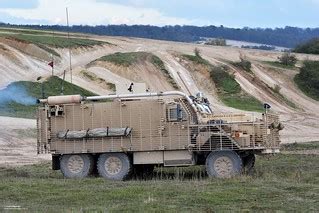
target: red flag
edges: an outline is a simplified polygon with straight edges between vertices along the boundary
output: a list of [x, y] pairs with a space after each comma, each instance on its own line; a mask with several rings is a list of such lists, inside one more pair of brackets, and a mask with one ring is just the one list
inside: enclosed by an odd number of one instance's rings
[[47, 64], [53, 68], [53, 62], [52, 60], [50, 63]]

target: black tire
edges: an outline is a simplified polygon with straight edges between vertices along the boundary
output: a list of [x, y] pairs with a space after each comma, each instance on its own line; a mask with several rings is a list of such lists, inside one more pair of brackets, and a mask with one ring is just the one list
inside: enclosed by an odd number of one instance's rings
[[247, 155], [243, 157], [242, 156], [243, 165], [244, 169], [243, 167], [244, 174], [251, 175], [254, 173], [255, 159], [255, 155], [253, 154], [249, 154]]
[[242, 160], [238, 154], [236, 152], [228, 150], [222, 150], [218, 151], [214, 151], [209, 154], [206, 159], [206, 171], [209, 177], [226, 178], [232, 177], [238, 175], [242, 172]]
[[124, 180], [128, 178], [131, 172], [132, 167], [131, 162], [129, 158], [126, 154], [122, 153], [104, 153], [106, 154], [101, 154], [98, 159], [97, 166], [98, 171], [99, 175], [109, 180]]
[[65, 178], [82, 178], [86, 177], [92, 172], [94, 164], [92, 155], [87, 154], [70, 154], [66, 155], [62, 155], [60, 161], [60, 169]]

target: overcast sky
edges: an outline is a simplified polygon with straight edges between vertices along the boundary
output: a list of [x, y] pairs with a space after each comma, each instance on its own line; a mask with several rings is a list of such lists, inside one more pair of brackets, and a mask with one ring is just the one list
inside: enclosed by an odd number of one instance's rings
[[70, 24], [96, 25], [119, 24], [146, 24], [162, 26], [167, 25], [222, 25], [230, 27], [282, 27], [286, 26], [309, 27], [319, 27], [319, 0], [0, 0], [0, 22], [16, 24], [66, 24], [65, 8], [69, 7]]

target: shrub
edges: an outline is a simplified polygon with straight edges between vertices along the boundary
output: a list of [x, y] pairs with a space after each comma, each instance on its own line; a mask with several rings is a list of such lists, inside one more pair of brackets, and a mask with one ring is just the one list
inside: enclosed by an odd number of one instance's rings
[[248, 72], [252, 72], [251, 69], [251, 62], [245, 59], [241, 58], [240, 59], [241, 61], [240, 62], [236, 62], [232, 63], [233, 65], [244, 70]]
[[226, 46], [226, 40], [222, 38], [218, 38], [214, 39], [210, 39], [203, 44], [207, 45], [222, 46]]
[[303, 65], [300, 70], [300, 73], [296, 75], [294, 80], [298, 86], [305, 94], [314, 99], [319, 100], [319, 61], [305, 61]]
[[288, 52], [286, 52], [281, 55], [283, 56], [278, 57], [279, 61], [279, 63], [280, 63], [286, 66], [295, 66], [295, 65], [297, 61], [297, 59], [295, 55]]

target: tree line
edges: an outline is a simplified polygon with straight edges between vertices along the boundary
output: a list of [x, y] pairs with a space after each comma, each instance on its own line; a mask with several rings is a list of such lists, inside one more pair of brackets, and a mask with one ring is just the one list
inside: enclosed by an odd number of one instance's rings
[[270, 29], [272, 28], [250, 28], [246, 27], [242, 28], [230, 28], [222, 26], [178, 26], [180, 25], [172, 26], [164, 26], [162, 27], [146, 25], [99, 25], [95, 26], [81, 25], [74, 25], [69, 27], [60, 25], [16, 25], [0, 23], [0, 26], [5, 27], [18, 27], [34, 29], [58, 31], [65, 31], [94, 34], [99, 35], [136, 37], [163, 40], [187, 42], [193, 42], [203, 40], [206, 38], [219, 38], [243, 41], [286, 47], [293, 48], [299, 44], [307, 41], [313, 38], [319, 37], [319, 28], [306, 28], [288, 27]]

